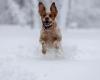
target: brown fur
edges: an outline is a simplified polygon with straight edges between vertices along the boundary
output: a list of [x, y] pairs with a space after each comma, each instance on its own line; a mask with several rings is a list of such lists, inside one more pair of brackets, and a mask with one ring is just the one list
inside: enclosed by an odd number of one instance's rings
[[54, 2], [52, 4], [50, 8], [50, 13], [46, 13], [46, 9], [43, 3], [41, 1], [39, 4], [39, 13], [41, 17], [41, 20], [44, 21], [45, 21], [45, 18], [48, 17], [49, 19], [49, 21], [53, 22], [51, 24], [53, 25], [48, 29], [47, 30], [43, 27], [45, 26], [43, 24], [40, 34], [40, 42], [42, 45], [42, 53], [45, 54], [48, 48], [54, 48], [59, 49], [60, 46], [61, 36], [59, 28], [57, 26], [55, 18], [56, 18], [58, 12], [56, 6]]

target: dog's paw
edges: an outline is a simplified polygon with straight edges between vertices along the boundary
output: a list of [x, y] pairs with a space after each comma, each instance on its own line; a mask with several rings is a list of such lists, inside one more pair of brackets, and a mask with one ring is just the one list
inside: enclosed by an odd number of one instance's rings
[[45, 54], [46, 54], [46, 50], [42, 49], [42, 53]]
[[45, 43], [45, 41], [40, 41], [43, 46]]

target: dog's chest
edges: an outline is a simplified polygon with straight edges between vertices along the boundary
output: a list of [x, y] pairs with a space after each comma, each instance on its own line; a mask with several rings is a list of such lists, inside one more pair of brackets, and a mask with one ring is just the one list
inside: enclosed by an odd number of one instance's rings
[[43, 32], [43, 39], [47, 42], [53, 42], [57, 39], [57, 35], [55, 31], [47, 31]]

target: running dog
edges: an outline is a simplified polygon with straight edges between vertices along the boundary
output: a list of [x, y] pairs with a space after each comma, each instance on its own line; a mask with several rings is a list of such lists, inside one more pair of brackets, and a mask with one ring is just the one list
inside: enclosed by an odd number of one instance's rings
[[40, 42], [42, 45], [42, 53], [45, 54], [46, 54], [47, 50], [47, 49], [52, 48], [59, 49], [60, 47], [60, 43], [62, 39], [61, 35], [60, 30], [57, 26], [56, 19], [58, 12], [55, 2], [52, 3], [50, 8], [50, 12], [46, 12], [46, 8], [42, 2], [39, 2], [38, 7], [39, 9], [38, 10], [41, 17], [42, 25], [40, 35]]

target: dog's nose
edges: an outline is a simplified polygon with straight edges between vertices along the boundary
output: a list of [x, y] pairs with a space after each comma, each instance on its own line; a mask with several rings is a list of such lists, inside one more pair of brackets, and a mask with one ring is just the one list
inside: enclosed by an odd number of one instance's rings
[[49, 18], [47, 17], [44, 19], [47, 21], [49, 21]]

